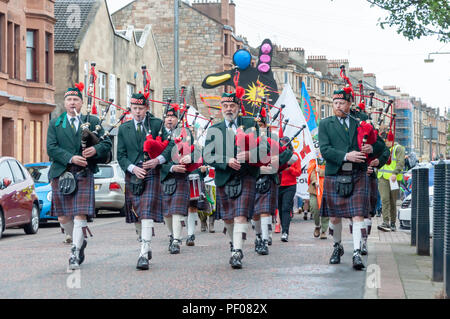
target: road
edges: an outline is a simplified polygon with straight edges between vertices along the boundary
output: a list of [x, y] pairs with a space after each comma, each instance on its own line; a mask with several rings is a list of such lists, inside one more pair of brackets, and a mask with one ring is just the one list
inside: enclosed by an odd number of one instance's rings
[[[0, 298], [56, 298], [60, 299], [81, 298], [155, 298], [204, 299], [229, 298], [238, 299], [269, 298], [273, 299], [308, 298], [363, 298], [365, 285], [365, 271], [355, 272], [351, 266], [352, 238], [345, 223], [343, 234], [343, 244], [346, 252], [340, 265], [330, 265], [328, 261], [332, 251], [332, 241], [313, 238], [313, 220], [304, 221], [300, 215], [295, 215], [291, 225], [289, 243], [280, 242], [280, 234], [274, 234], [273, 243], [268, 256], [259, 256], [254, 251], [254, 231], [250, 231], [244, 246], [243, 270], [232, 270], [228, 262], [230, 255], [228, 241], [222, 231], [223, 221], [216, 222], [216, 233], [200, 233], [197, 226], [196, 247], [187, 247], [184, 241], [179, 255], [169, 255], [167, 231], [164, 224], [156, 224], [152, 244], [153, 256], [149, 271], [137, 271], [135, 268], [140, 248], [133, 225], [124, 223], [124, 219], [109, 213], [96, 219], [89, 226], [94, 236], [88, 239], [85, 261], [80, 271], [71, 273], [67, 269], [70, 247], [62, 243], [63, 237], [57, 223], [51, 223], [41, 226], [37, 235], [25, 235], [22, 229], [7, 229], [0, 241]], [[182, 233], [186, 237], [186, 227]]]

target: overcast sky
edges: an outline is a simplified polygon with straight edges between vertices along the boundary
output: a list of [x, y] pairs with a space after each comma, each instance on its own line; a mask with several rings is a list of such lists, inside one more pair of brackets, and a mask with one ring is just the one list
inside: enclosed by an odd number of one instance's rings
[[[431, 55], [435, 63], [423, 63], [429, 52], [450, 52], [450, 43], [446, 45], [433, 38], [424, 38], [419, 40], [409, 41], [397, 34], [394, 28], [381, 29], [377, 24], [379, 18], [387, 15], [384, 11], [375, 7], [371, 8], [369, 3], [364, 0], [243, 0], [233, 0], [236, 4], [236, 34], [245, 36], [251, 46], [256, 47], [266, 38], [270, 38], [273, 42], [284, 47], [300, 47], [305, 49], [305, 55], [324, 55], [329, 59], [348, 59], [351, 67], [363, 67], [365, 73], [376, 73], [377, 85], [381, 88], [386, 85], [396, 85], [403, 92], [422, 99], [428, 106], [441, 108], [441, 116], [445, 109], [450, 107], [450, 55]], [[112, 12], [129, 3], [131, 0], [107, 0]]]

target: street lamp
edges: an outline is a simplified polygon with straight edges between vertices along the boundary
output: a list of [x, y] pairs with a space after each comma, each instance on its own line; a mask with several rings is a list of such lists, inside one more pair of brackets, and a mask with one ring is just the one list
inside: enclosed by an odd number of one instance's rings
[[434, 54], [450, 54], [450, 52], [433, 52], [428, 54], [428, 58], [423, 60], [425, 61], [423, 62], [428, 63], [433, 63], [434, 61], [434, 59], [431, 59], [430, 56]]

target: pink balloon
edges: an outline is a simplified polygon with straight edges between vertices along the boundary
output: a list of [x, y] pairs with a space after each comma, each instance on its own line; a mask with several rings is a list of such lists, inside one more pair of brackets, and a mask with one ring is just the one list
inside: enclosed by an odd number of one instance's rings
[[269, 63], [271, 61], [271, 57], [268, 55], [265, 54], [260, 56], [260, 61], [264, 63]]
[[263, 63], [258, 66], [258, 70], [261, 72], [266, 73], [270, 70], [270, 66], [268, 64], [264, 63]]
[[262, 44], [261, 51], [263, 54], [267, 54], [271, 52], [272, 50], [272, 48], [270, 44], [266, 43], [263, 46]]

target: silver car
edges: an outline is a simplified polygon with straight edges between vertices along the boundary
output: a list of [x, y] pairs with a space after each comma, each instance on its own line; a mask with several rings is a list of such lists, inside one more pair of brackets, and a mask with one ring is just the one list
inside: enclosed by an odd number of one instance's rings
[[125, 175], [117, 162], [112, 162], [109, 164], [98, 164], [99, 172], [94, 175], [95, 183], [95, 204], [96, 216], [100, 210], [108, 210], [119, 211], [121, 216], [125, 216]]

